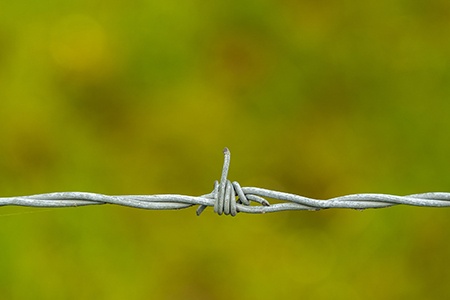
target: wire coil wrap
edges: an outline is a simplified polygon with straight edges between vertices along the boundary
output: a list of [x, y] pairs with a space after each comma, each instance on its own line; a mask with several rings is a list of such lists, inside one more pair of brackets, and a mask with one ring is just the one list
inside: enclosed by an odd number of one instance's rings
[[[149, 195], [126, 195], [114, 196], [84, 192], [58, 192], [25, 196], [5, 197], [0, 197], [0, 206], [10, 205], [36, 207], [70, 207], [90, 205], [111, 204], [154, 210], [163, 210], [182, 209], [198, 204], [197, 215], [201, 214], [207, 206], [214, 207], [214, 212], [220, 215], [224, 214], [234, 216], [239, 212], [252, 213], [264, 213], [294, 210], [317, 210], [333, 208], [347, 208], [361, 210], [371, 208], [383, 208], [398, 205], [404, 205], [428, 207], [450, 207], [450, 193], [442, 192], [435, 192], [400, 196], [384, 194], [355, 194], [337, 197], [326, 200], [319, 200], [288, 193], [253, 187], [241, 187], [237, 181], [231, 182], [227, 178], [231, 157], [230, 151], [225, 147], [224, 152], [224, 162], [220, 182], [215, 181], [212, 193], [199, 196], [190, 196], [171, 194]], [[275, 199], [286, 202], [270, 205], [266, 198]], [[261, 205], [251, 205], [252, 201]]]

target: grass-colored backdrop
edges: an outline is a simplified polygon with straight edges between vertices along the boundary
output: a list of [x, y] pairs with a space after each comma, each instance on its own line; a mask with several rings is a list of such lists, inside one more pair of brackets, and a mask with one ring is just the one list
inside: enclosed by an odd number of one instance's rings
[[[208, 193], [220, 175], [223, 146], [232, 149], [231, 178], [246, 186], [258, 186], [323, 199], [350, 193], [371, 192], [402, 194], [450, 190], [450, 98], [450, 2], [441, 0], [323, 1], [194, 1], [123, 1], [22, 1], [0, 2], [0, 196], [76, 190], [113, 194], [178, 193], [192, 195]], [[251, 215], [240, 214], [235, 218], [214, 215], [210, 208], [198, 219], [193, 208], [180, 211], [149, 211], [113, 206], [93, 206], [61, 209], [36, 209], [4, 206], [0, 210], [0, 299], [442, 299], [447, 294], [450, 275], [448, 234], [450, 210], [404, 207], [365, 211], [339, 210]]]

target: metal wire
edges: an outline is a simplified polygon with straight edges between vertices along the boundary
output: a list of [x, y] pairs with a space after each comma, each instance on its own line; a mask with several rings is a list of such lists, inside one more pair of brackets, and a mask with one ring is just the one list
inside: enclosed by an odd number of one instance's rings
[[[152, 210], [170, 210], [187, 208], [198, 204], [197, 215], [201, 214], [207, 206], [214, 207], [214, 213], [235, 216], [238, 212], [251, 213], [264, 213], [295, 210], [308, 210], [313, 211], [331, 208], [347, 208], [361, 210], [371, 208], [383, 208], [398, 205], [404, 205], [430, 207], [450, 207], [450, 193], [436, 192], [400, 196], [385, 194], [354, 194], [323, 200], [314, 199], [293, 194], [254, 187], [241, 187], [237, 181], [231, 182], [227, 179], [231, 156], [230, 151], [225, 147], [224, 152], [224, 163], [220, 182], [215, 181], [212, 193], [199, 196], [191, 196], [172, 194], [148, 195], [128, 195], [112, 196], [95, 193], [81, 192], [62, 192], [10, 197], [0, 197], [0, 206], [10, 205], [36, 207], [72, 207], [89, 205], [112, 204]], [[275, 199], [286, 202], [270, 205], [265, 198]], [[250, 205], [254, 202], [260, 205]]]

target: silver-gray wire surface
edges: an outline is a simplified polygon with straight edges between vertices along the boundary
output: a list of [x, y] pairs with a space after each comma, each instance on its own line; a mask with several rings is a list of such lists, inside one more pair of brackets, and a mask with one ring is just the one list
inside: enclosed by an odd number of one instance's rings
[[[255, 187], [241, 187], [237, 181], [230, 182], [227, 178], [230, 162], [230, 151], [225, 147], [224, 152], [224, 162], [220, 181], [215, 181], [212, 193], [199, 196], [191, 196], [172, 194], [146, 195], [127, 195], [113, 196], [95, 193], [83, 192], [59, 192], [24, 196], [0, 197], [0, 206], [10, 205], [34, 207], [72, 207], [89, 205], [112, 204], [151, 210], [170, 210], [187, 208], [198, 204], [197, 215], [201, 214], [206, 207], [214, 207], [215, 213], [235, 216], [238, 212], [251, 213], [264, 213], [294, 210], [309, 210], [313, 211], [331, 208], [347, 208], [361, 210], [371, 208], [383, 208], [398, 205], [404, 205], [428, 207], [450, 207], [450, 193], [442, 192], [434, 192], [401, 196], [385, 194], [355, 194], [337, 197], [326, 200], [319, 200], [288, 193]], [[265, 198], [280, 200], [286, 202], [270, 204]], [[251, 205], [252, 201], [259, 205]]]

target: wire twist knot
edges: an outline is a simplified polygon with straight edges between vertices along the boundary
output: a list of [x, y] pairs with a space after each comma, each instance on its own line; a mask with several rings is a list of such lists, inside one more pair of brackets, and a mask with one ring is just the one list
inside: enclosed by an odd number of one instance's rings
[[[231, 158], [231, 154], [228, 148], [224, 148], [224, 161], [220, 183], [216, 180], [214, 183], [214, 188], [212, 194], [214, 201], [214, 212], [220, 215], [224, 214], [234, 216], [238, 213], [238, 204], [249, 206], [251, 201], [257, 202], [265, 206], [270, 206], [269, 202], [264, 198], [253, 195], [246, 195], [240, 185], [237, 181], [232, 182], [227, 179]], [[197, 215], [201, 214], [207, 206], [202, 204], [197, 210]]]

